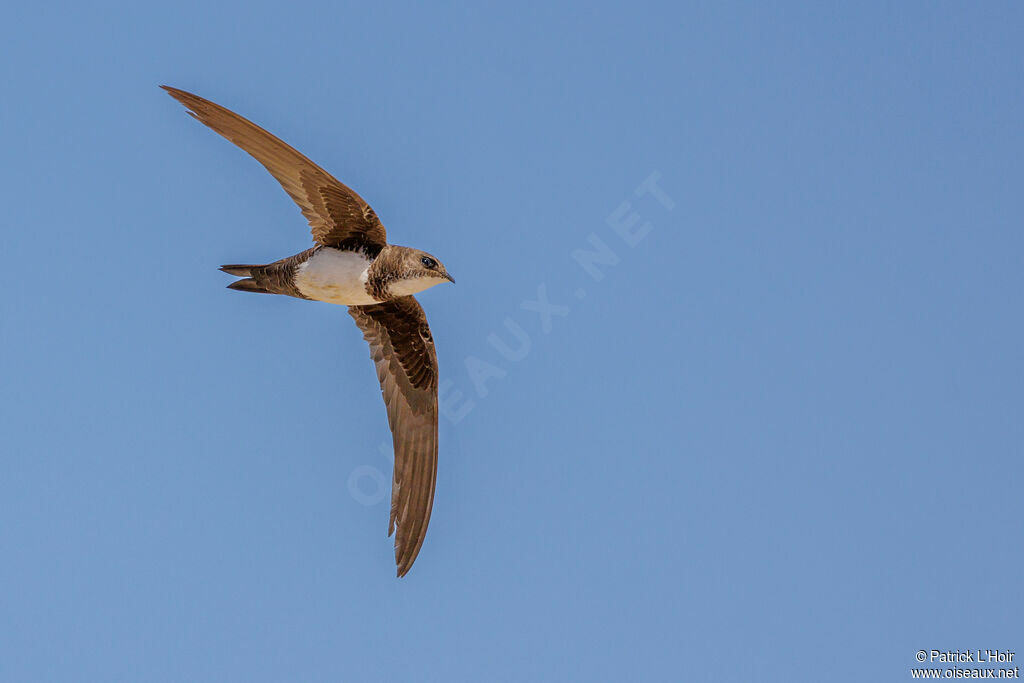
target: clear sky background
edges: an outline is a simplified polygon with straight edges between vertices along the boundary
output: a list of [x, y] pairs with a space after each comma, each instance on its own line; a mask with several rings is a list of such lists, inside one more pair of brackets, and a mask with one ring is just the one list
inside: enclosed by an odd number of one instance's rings
[[[0, 274], [0, 681], [878, 681], [907, 679], [917, 649], [1005, 648], [1024, 654], [1022, 400], [1024, 12], [1017, 3], [663, 4], [237, 3], [212, 2], [7, 4], [0, 20], [2, 259]], [[156, 86], [165, 83], [199, 93], [265, 126], [363, 194], [383, 219], [392, 241], [436, 253], [459, 281], [422, 293], [446, 381], [436, 502], [427, 541], [409, 577], [396, 580], [382, 475], [390, 484], [389, 431], [368, 349], [342, 307], [229, 291], [219, 263], [272, 261], [309, 247], [309, 230], [295, 206], [257, 162], [194, 120]], [[597, 241], [608, 250], [597, 280], [576, 259]], [[636, 190], [653, 176], [664, 195]], [[536, 311], [539, 291], [557, 310]]]

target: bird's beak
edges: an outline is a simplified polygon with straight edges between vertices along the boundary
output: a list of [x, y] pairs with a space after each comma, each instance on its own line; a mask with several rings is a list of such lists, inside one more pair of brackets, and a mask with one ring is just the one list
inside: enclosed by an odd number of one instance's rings
[[449, 281], [454, 284], [455, 280], [451, 275], [446, 272], [442, 276]]

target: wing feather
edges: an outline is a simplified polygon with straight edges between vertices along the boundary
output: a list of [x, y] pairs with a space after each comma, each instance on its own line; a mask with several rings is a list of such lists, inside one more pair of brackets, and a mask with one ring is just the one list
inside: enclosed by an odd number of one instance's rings
[[389, 533], [395, 533], [395, 553], [398, 576], [404, 576], [410, 569], [422, 545], [429, 522], [435, 488], [438, 446], [437, 391], [437, 362], [435, 349], [424, 312], [414, 297], [406, 296], [370, 306], [349, 307], [349, 312], [363, 332], [377, 371], [392, 433], [395, 458]]
[[191, 93], [167, 86], [160, 86], [189, 110], [189, 114], [250, 154], [270, 172], [299, 207], [310, 225], [314, 241], [325, 246], [338, 246], [347, 242], [361, 243], [370, 246], [383, 248], [386, 244], [386, 231], [374, 211], [355, 191], [343, 184], [299, 152], [256, 124], [221, 106]]

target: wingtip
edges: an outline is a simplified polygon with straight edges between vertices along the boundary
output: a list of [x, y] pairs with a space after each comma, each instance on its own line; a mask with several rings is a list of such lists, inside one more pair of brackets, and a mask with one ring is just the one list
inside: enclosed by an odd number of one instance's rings
[[395, 551], [396, 571], [398, 579], [404, 577], [410, 570], [415, 560], [415, 553], [412, 558], [410, 558], [399, 543], [396, 536]]
[[189, 103], [186, 101], [190, 94], [180, 89], [167, 85], [160, 85], [159, 87], [164, 90], [167, 94], [180, 103], [188, 107]]
[[170, 96], [188, 107], [192, 106], [192, 101], [200, 98], [192, 93], [166, 84], [158, 86], [170, 95]]
[[418, 547], [410, 552], [396, 548], [396, 555], [395, 559], [397, 567], [397, 576], [400, 578], [408, 574], [411, 570], [419, 554], [419, 549]]

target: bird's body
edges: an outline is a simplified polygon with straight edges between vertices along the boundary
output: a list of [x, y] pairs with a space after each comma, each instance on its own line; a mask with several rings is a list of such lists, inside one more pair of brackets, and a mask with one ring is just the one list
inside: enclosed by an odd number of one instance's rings
[[438, 283], [430, 277], [402, 277], [405, 261], [430, 258], [420, 251], [395, 245], [389, 245], [379, 251], [357, 247], [345, 248], [319, 246], [270, 264], [260, 265], [225, 265], [220, 270], [244, 278], [228, 286], [243, 290], [286, 295], [345, 306], [357, 306], [370, 305], [417, 293]]
[[367, 287], [369, 283], [369, 271], [374, 261], [360, 250], [345, 250], [325, 247], [318, 250], [296, 267], [294, 276], [296, 287], [305, 297], [324, 302], [350, 306], [355, 305], [370, 305], [380, 302]]
[[360, 196], [278, 138], [227, 109], [185, 91], [163, 86], [168, 93], [187, 107], [190, 114], [252, 155], [273, 175], [301, 209], [311, 228], [316, 247], [266, 265], [222, 265], [221, 270], [240, 278], [228, 286], [235, 290], [284, 295], [346, 306], [369, 343], [392, 431], [395, 453], [389, 535], [397, 530], [395, 552], [399, 577], [408, 572], [421, 547], [431, 513], [437, 464], [437, 358], [426, 317], [413, 295], [443, 281], [454, 281], [440, 262], [424, 251], [386, 243], [386, 231], [373, 210]]

